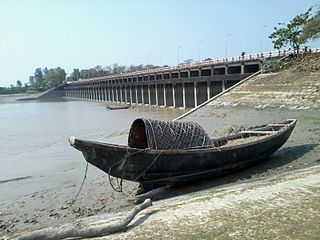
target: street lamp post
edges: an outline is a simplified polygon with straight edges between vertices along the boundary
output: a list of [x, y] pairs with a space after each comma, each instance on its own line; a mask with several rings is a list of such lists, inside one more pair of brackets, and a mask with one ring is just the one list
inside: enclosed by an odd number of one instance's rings
[[179, 49], [183, 48], [181, 47], [183, 46], [179, 46], [177, 49], [177, 65], [179, 65]]
[[263, 36], [263, 29], [267, 27], [267, 25], [264, 25], [262, 26], [261, 27], [260, 42], [260, 53], [262, 53], [263, 49], [262, 47], [263, 43], [262, 38], [263, 38], [262, 34]]
[[227, 53], [228, 50], [228, 37], [232, 36], [230, 35], [232, 34], [227, 34], [225, 37], [225, 57], [227, 60], [228, 52]]

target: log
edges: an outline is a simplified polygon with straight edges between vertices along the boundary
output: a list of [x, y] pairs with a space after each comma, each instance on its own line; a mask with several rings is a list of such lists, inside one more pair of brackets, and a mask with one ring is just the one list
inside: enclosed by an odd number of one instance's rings
[[161, 197], [167, 193], [170, 187], [170, 186], [166, 185], [152, 190], [142, 194], [137, 195], [135, 201], [134, 199], [134, 204], [140, 204], [147, 199], [157, 200], [163, 198]]
[[93, 223], [85, 223], [87, 224], [80, 223], [76, 223], [65, 225], [58, 227], [53, 227], [37, 230], [23, 235], [16, 238], [19, 240], [36, 240], [40, 239], [47, 240], [53, 240], [67, 238], [71, 237], [78, 238], [87, 238], [104, 236], [113, 233], [122, 231], [126, 229], [128, 225], [139, 212], [152, 205], [151, 199], [146, 199], [143, 203], [134, 207], [129, 213], [127, 217], [114, 223], [110, 224], [101, 224], [101, 222], [96, 225]]

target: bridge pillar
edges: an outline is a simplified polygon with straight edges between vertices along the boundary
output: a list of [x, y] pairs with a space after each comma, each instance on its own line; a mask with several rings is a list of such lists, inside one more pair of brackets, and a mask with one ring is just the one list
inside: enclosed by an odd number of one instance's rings
[[211, 82], [207, 81], [207, 100], [209, 100], [211, 98], [210, 93], [210, 83]]
[[119, 86], [119, 89], [117, 86], [117, 102], [120, 102], [121, 104], [122, 100], [122, 95], [121, 90], [121, 86]]
[[133, 104], [132, 99], [132, 86], [128, 87], [130, 88], [129, 92], [130, 96], [130, 104]]
[[136, 98], [135, 97], [136, 101], [136, 105], [138, 105], [138, 87], [136, 84], [135, 90], [135, 94]]
[[157, 107], [159, 102], [158, 99], [158, 88], [157, 84], [155, 84], [155, 89], [156, 101], [156, 105]]
[[182, 86], [183, 89], [182, 90], [183, 106], [184, 110], [186, 107], [186, 94], [185, 83], [183, 83]]
[[143, 106], [144, 104], [144, 89], [142, 84], [141, 86], [141, 102]]
[[125, 103], [128, 103], [127, 94], [127, 88], [126, 85], [124, 89], [125, 91]]
[[166, 85], [165, 83], [163, 88], [164, 100], [164, 106], [167, 106], [167, 98], [166, 89]]
[[99, 101], [99, 88], [98, 87], [94, 88], [96, 89], [96, 99], [94, 100]]
[[175, 108], [176, 107], [175, 96], [175, 84], [172, 84], [172, 88], [173, 100], [173, 107]]
[[148, 84], [148, 95], [149, 105], [151, 106], [152, 105], [151, 102], [151, 95], [150, 84]]
[[104, 88], [102, 87], [100, 87], [101, 99], [101, 101], [104, 101]]
[[115, 102], [118, 102], [119, 98], [118, 93], [118, 89], [119, 88], [115, 87]]
[[241, 74], [244, 74], [244, 63], [242, 63], [241, 66]]
[[197, 95], [197, 82], [194, 82], [194, 102], [196, 108], [198, 104]]

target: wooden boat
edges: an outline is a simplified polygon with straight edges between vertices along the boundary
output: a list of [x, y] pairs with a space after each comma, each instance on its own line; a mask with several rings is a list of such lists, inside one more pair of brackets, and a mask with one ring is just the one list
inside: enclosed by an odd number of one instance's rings
[[121, 104], [117, 105], [116, 104], [112, 105], [106, 105], [106, 109], [111, 110], [116, 110], [127, 109], [131, 107], [131, 106], [130, 104], [120, 105]]
[[191, 147], [183, 149], [151, 149], [142, 144], [133, 147], [122, 145], [117, 145], [79, 139], [72, 137], [69, 138], [70, 145], [82, 152], [85, 160], [112, 176], [126, 180], [138, 182], [147, 190], [164, 185], [192, 181], [200, 179], [216, 177], [230, 173], [247, 167], [267, 158], [276, 151], [286, 142], [290, 135], [296, 124], [296, 119], [290, 119], [283, 122], [268, 124], [250, 129], [233, 135], [216, 139], [212, 139], [213, 145], [201, 147]]

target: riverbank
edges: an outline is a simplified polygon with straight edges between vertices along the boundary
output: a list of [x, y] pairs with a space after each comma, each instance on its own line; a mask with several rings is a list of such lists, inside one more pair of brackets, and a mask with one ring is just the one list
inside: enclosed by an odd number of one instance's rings
[[[113, 235], [107, 238], [122, 239], [196, 239], [200, 238], [205, 239], [286, 239], [315, 239], [320, 234], [318, 230], [320, 207], [318, 201], [320, 194], [319, 184], [320, 180], [320, 112], [319, 103], [320, 95], [319, 72], [300, 72], [295, 78], [289, 71], [276, 74], [261, 75], [249, 81], [204, 107], [187, 116], [182, 120], [199, 122], [211, 137], [223, 136], [253, 126], [294, 118], [299, 121], [287, 143], [267, 160], [243, 171], [221, 178], [171, 189], [161, 195], [153, 207], [140, 214], [127, 232]], [[79, 189], [83, 174], [78, 174], [79, 184], [65, 184], [61, 187], [56, 187], [13, 201], [1, 204], [0, 234], [8, 234], [19, 233], [53, 225], [61, 224], [92, 215], [105, 214], [112, 217], [114, 213], [123, 214], [134, 205], [133, 201], [137, 185], [129, 182], [124, 182], [124, 193], [113, 192], [105, 175], [93, 167], [89, 167], [88, 176], [96, 176], [87, 180], [76, 202], [71, 207], [70, 203]], [[122, 142], [126, 137], [127, 130], [120, 133]], [[115, 137], [114, 141], [119, 141], [119, 135], [111, 133], [110, 137]], [[101, 133], [94, 136], [105, 139]], [[25, 179], [25, 184], [33, 179]]]
[[320, 231], [318, 226], [320, 219], [320, 165], [300, 170], [280, 174], [264, 179], [243, 182], [235, 185], [222, 186], [158, 202], [137, 216], [135, 221], [129, 227], [127, 232], [115, 234], [101, 239], [221, 239], [319, 239]]

